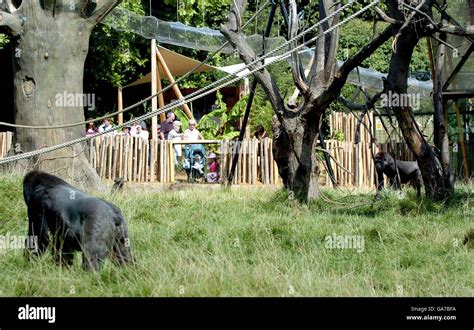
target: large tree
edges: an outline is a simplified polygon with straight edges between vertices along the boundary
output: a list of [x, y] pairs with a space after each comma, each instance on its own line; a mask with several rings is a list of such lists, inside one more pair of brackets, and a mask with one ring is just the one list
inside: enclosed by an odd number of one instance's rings
[[[274, 157], [278, 165], [280, 175], [286, 188], [294, 193], [295, 197], [303, 201], [318, 198], [320, 191], [318, 182], [319, 172], [317, 154], [318, 136], [324, 114], [332, 102], [337, 99], [347, 79], [349, 73], [373, 53], [395, 33], [391, 26], [379, 34], [345, 62], [341, 67], [337, 68], [336, 58], [339, 36], [338, 28], [333, 28], [340, 20], [339, 14], [332, 16], [341, 6], [340, 1], [326, 0], [319, 0], [319, 20], [332, 17], [320, 26], [319, 32], [320, 37], [316, 42], [316, 49], [306, 73], [301, 69], [299, 55], [294, 53], [292, 57], [292, 67], [294, 81], [301, 95], [299, 103], [288, 105], [268, 70], [264, 69], [255, 72], [254, 76], [258, 81], [267, 95], [275, 111], [275, 115], [272, 125], [274, 137], [273, 149]], [[235, 0], [226, 25], [221, 26], [221, 31], [238, 52], [241, 59], [246, 63], [250, 63], [256, 59], [256, 54], [245, 39], [240, 26], [240, 13], [244, 12], [247, 4], [247, 0]], [[294, 0], [290, 0], [289, 38], [296, 36], [298, 31], [296, 4]]]
[[[447, 104], [443, 97], [443, 85], [446, 80], [444, 73], [446, 46], [446, 33], [469, 36], [473, 34], [471, 27], [463, 27], [450, 17], [447, 11], [448, 8], [467, 8], [466, 2], [453, 0], [448, 4], [445, 0], [442, 4], [434, 0], [419, 0], [414, 3], [409, 1], [389, 0], [387, 3], [389, 15], [387, 21], [396, 22], [396, 36], [393, 43], [393, 50], [388, 77], [388, 88], [390, 92], [402, 95], [407, 93], [407, 81], [409, 74], [409, 68], [415, 46], [426, 37], [437, 39], [438, 45], [435, 60], [433, 64], [433, 78], [434, 88], [433, 93], [435, 141], [436, 150], [431, 146], [421, 132], [416, 121], [412, 108], [408, 105], [392, 106], [391, 110], [395, 113], [405, 141], [414, 154], [422, 172], [426, 195], [437, 200], [444, 199], [452, 194], [454, 187], [451, 175], [447, 115]], [[435, 21], [434, 11], [439, 11], [440, 21]]]
[[[83, 93], [83, 82], [84, 64], [88, 51], [90, 34], [95, 25], [103, 19], [113, 8], [119, 4], [121, 0], [26, 0], [20, 1], [6, 0], [7, 11], [0, 11], [0, 26], [8, 27], [14, 43], [14, 81], [15, 123], [21, 125], [44, 126], [80, 122], [84, 120], [84, 108], [80, 97]], [[31, 162], [35, 167], [58, 175], [72, 181], [93, 183], [98, 181], [97, 175], [88, 162], [82, 145], [73, 145], [38, 157]], [[83, 125], [74, 127], [42, 130], [23, 128], [16, 128], [16, 139], [23, 151], [29, 151], [79, 138], [85, 133]]]
[[[390, 92], [401, 97], [406, 96], [410, 65], [415, 47], [423, 38], [442, 33], [451, 33], [461, 35], [472, 35], [472, 29], [454, 24], [448, 25], [447, 2], [442, 5], [433, 0], [403, 1], [405, 0], [387, 0], [385, 4], [389, 14], [376, 7], [379, 17], [391, 24], [386, 29], [363, 47], [340, 67], [336, 67], [336, 52], [338, 45], [338, 29], [333, 27], [341, 20], [338, 14], [321, 25], [313, 58], [307, 72], [302, 70], [298, 54], [294, 53], [292, 57], [293, 80], [301, 95], [299, 104], [289, 107], [269, 72], [265, 68], [253, 73], [267, 95], [275, 111], [273, 126], [274, 136], [273, 152], [285, 187], [294, 193], [301, 200], [315, 199], [319, 195], [318, 177], [319, 173], [317, 157], [317, 138], [323, 115], [333, 101], [340, 99], [339, 95], [350, 71], [371, 55], [377, 49], [395, 35], [392, 45], [393, 51], [385, 90], [379, 92], [376, 96], [380, 96], [381, 92]], [[434, 95], [435, 110], [436, 144], [441, 153], [437, 154], [420, 131], [412, 109], [409, 104], [390, 106], [397, 119], [407, 145], [413, 152], [421, 168], [427, 196], [439, 199], [449, 196], [453, 187], [450, 178], [447, 125], [444, 121], [441, 86], [443, 82], [442, 70], [445, 47], [439, 47], [434, 80], [436, 85]], [[240, 15], [246, 8], [247, 0], [236, 0], [229, 14], [227, 24], [221, 27], [222, 32], [237, 51], [244, 63], [251, 63], [257, 56], [247, 43], [240, 27]], [[323, 20], [333, 14], [341, 5], [341, 1], [329, 0], [318, 0], [319, 20]], [[296, 5], [294, 0], [290, 0], [289, 38], [296, 36], [298, 31]], [[442, 13], [442, 22], [434, 22], [432, 10], [435, 8]], [[367, 105], [373, 106], [376, 97], [368, 101]], [[351, 105], [360, 109], [362, 105]]]

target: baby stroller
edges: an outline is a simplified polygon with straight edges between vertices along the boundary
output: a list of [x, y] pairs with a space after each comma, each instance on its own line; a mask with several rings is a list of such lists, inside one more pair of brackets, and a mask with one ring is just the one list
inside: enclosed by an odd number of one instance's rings
[[186, 145], [185, 150], [185, 158], [183, 162], [183, 168], [187, 174], [188, 182], [194, 182], [198, 179], [199, 180], [205, 179], [206, 172], [205, 174], [207, 162], [205, 147], [201, 144], [193, 144], [191, 145]]

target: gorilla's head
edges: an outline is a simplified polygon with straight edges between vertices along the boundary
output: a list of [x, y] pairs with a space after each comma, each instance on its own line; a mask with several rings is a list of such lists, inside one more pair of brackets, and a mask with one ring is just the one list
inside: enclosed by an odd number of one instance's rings
[[374, 158], [375, 166], [376, 170], [379, 171], [384, 171], [384, 169], [388, 167], [392, 167], [394, 165], [394, 161], [392, 157], [389, 153], [382, 151], [376, 154]]

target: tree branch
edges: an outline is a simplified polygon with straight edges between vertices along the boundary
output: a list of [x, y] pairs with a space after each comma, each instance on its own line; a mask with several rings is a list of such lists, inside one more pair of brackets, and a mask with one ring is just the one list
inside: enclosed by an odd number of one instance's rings
[[362, 48], [359, 52], [355, 54], [346, 61], [344, 63], [337, 71], [332, 82], [324, 92], [314, 100], [313, 105], [308, 111], [318, 111], [321, 109], [325, 109], [339, 94], [347, 80], [349, 73], [363, 62], [367, 58], [373, 54], [377, 49], [394, 35], [396, 30], [392, 24], [370, 42]]
[[[302, 94], [306, 94], [309, 88], [305, 80], [306, 78], [302, 76], [302, 73], [300, 69], [301, 63], [299, 54], [297, 50], [296, 50], [291, 53], [292, 63], [291, 65], [292, 69], [293, 79], [298, 89]], [[290, 0], [289, 13], [289, 28], [288, 35], [289, 39], [292, 39], [297, 36], [298, 32], [298, 21], [297, 8], [295, 0]], [[294, 48], [297, 46], [297, 40], [293, 41], [289, 47]]]
[[382, 19], [383, 20], [391, 24], [396, 24], [401, 25], [404, 23], [401, 21], [399, 21], [393, 18], [392, 18], [386, 14], [383, 10], [376, 6], [375, 5], [375, 10], [379, 15]]
[[[122, 0], [93, 0], [91, 1], [86, 1], [85, 5], [86, 7], [89, 5], [96, 4], [97, 6], [95, 10], [92, 14], [87, 20], [93, 22], [95, 26], [95, 24], [97, 24], [108, 15], [111, 10], [112, 10], [122, 2]], [[102, 3], [101, 7], [98, 3]], [[88, 3], [91, 2], [90, 4]]]
[[[325, 81], [329, 81], [333, 75], [335, 71], [337, 64], [337, 50], [339, 42], [339, 28], [333, 30], [329, 35], [325, 35], [326, 42], [325, 67]], [[328, 16], [333, 14], [340, 6], [340, 2], [336, 3], [334, 1], [330, 1], [329, 4], [325, 4], [325, 6], [328, 6], [326, 11]], [[339, 13], [332, 18], [330, 27], [332, 27], [338, 24], [340, 16]]]
[[11, 31], [13, 33], [16, 35], [20, 34], [24, 31], [23, 30], [22, 24], [23, 22], [19, 15], [15, 14], [11, 14], [6, 12], [0, 11], [0, 26], [4, 26], [8, 27]]
[[[365, 104], [359, 104], [355, 103], [352, 101], [345, 98], [344, 96], [340, 95], [337, 100], [343, 104], [343, 105], [352, 110], [361, 111], [365, 111], [365, 110], [374, 108], [375, 104], [381, 97], [386, 91], [386, 86], [382, 91], [377, 93], [369, 99], [367, 101]], [[366, 96], [368, 95], [367, 93]]]
[[6, 2], [9, 12], [13, 14], [13, 13], [17, 11], [18, 7], [17, 9], [12, 2], [12, 0], [6, 0]]
[[438, 30], [441, 32], [461, 36], [474, 36], [474, 26], [472, 25], [464, 27], [452, 25], [443, 25], [445, 26], [441, 26]]
[[[239, 28], [239, 23], [237, 17], [238, 16], [232, 13], [244, 13], [247, 4], [247, 0], [235, 0], [233, 5], [226, 24], [222, 24], [220, 30], [221, 32], [238, 53], [242, 61], [246, 64], [253, 62], [257, 58], [255, 53], [241, 33]], [[258, 81], [268, 97], [279, 119], [281, 119], [286, 109], [283, 97], [282, 97], [277, 85], [266, 68], [260, 70], [253, 73], [254, 76]], [[252, 70], [258, 68], [259, 64], [255, 64], [250, 67]]]

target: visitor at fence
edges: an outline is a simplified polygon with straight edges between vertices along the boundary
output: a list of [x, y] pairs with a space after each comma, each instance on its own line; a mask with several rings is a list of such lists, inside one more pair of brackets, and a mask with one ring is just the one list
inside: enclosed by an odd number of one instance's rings
[[102, 133], [109, 130], [111, 131], [105, 134], [106, 135], [112, 136], [116, 134], [116, 131], [111, 129], [113, 129], [113, 127], [111, 124], [109, 119], [107, 118], [103, 120], [103, 124], [99, 126], [99, 132]]
[[130, 129], [130, 133], [132, 137], [135, 137], [137, 134], [137, 128], [141, 126], [137, 123], [136, 123], [132, 125]]
[[204, 139], [202, 135], [198, 130], [197, 127], [196, 129], [197, 124], [196, 120], [192, 119], [190, 119], [188, 124], [189, 126], [189, 128], [185, 130], [184, 135], [184, 140], [195, 141], [199, 140]]
[[255, 133], [254, 134], [255, 138], [261, 140], [268, 137], [268, 136], [262, 124], [259, 124]]
[[[181, 127], [181, 122], [179, 121], [174, 121], [172, 130], [168, 133], [168, 140], [172, 141], [176, 141], [180, 140], [183, 135], [183, 134], [180, 133]], [[179, 165], [178, 164], [178, 158], [181, 157], [182, 153], [182, 145], [180, 144], [176, 144], [172, 147], [174, 147], [175, 162], [175, 166]]]
[[122, 132], [121, 135], [127, 136], [131, 136], [131, 127], [127, 126], [128, 127], [124, 127]]
[[157, 136], [159, 140], [162, 140], [161, 131], [161, 126], [159, 123], [157, 126]]
[[167, 140], [169, 132], [173, 129], [173, 123], [175, 119], [175, 116], [173, 112], [168, 112], [167, 115], [167, 119], [161, 123], [161, 131], [160, 135], [162, 140]]
[[[99, 130], [95, 127], [94, 122], [89, 122], [86, 127], [86, 136], [88, 136], [96, 134], [98, 131]], [[87, 120], [92, 120], [91, 118]]]
[[141, 129], [143, 128], [139, 125], [137, 125], [135, 129], [135, 132], [133, 136], [136, 137], [146, 140], [148, 140], [149, 136], [149, 132], [147, 130]]
[[219, 165], [217, 161], [217, 158], [215, 153], [210, 153], [209, 158], [208, 156], [209, 162], [209, 171], [207, 175], [207, 182], [212, 183], [217, 183], [219, 178], [218, 172], [219, 170]]

